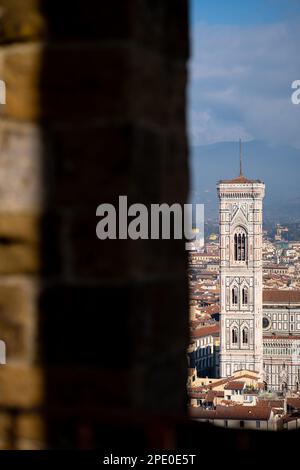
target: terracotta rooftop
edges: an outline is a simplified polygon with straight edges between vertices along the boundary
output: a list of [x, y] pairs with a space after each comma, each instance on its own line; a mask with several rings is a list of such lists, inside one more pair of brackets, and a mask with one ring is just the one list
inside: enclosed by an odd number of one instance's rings
[[259, 399], [258, 404], [258, 405], [263, 407], [280, 408], [284, 408], [284, 400], [277, 399]]
[[220, 183], [231, 184], [249, 184], [258, 183], [262, 183], [262, 181], [260, 180], [251, 180], [247, 178], [243, 175], [241, 175], [229, 180], [220, 180]]
[[243, 390], [245, 386], [245, 382], [239, 381], [230, 381], [225, 385], [224, 389], [229, 390]]
[[191, 407], [189, 410], [189, 414], [191, 418], [210, 419], [214, 419], [216, 415], [216, 411], [214, 410], [207, 410], [203, 408], [199, 407]]
[[191, 418], [197, 419], [221, 419], [244, 420], [269, 420], [272, 409], [270, 407], [252, 406], [243, 406], [238, 405], [234, 406], [227, 406], [217, 405], [216, 410], [206, 410], [200, 407], [190, 408], [189, 413]]
[[[257, 380], [257, 377], [253, 376], [255, 375], [251, 375], [246, 373], [242, 375], [238, 378], [247, 378], [255, 380]], [[260, 374], [259, 373], [255, 371], [256, 374]]]
[[218, 397], [219, 398], [224, 398], [224, 392], [222, 391], [215, 391], [211, 390], [207, 392], [205, 399], [206, 402], [213, 402], [214, 398]]
[[189, 392], [189, 398], [194, 399], [205, 399], [207, 395], [205, 392]]
[[300, 410], [300, 398], [296, 398], [290, 397], [291, 398], [287, 398], [287, 405], [291, 406], [292, 407]]
[[300, 290], [291, 290], [269, 289], [264, 289], [263, 292], [263, 303], [268, 303], [266, 302], [273, 303], [300, 303]]
[[235, 407], [229, 406], [224, 406], [218, 405], [216, 408], [216, 419], [225, 419], [248, 420], [269, 420], [271, 412], [271, 408], [267, 407], [255, 406], [233, 406]]
[[298, 340], [300, 339], [300, 335], [294, 334], [289, 333], [284, 335], [285, 334], [278, 335], [280, 334], [275, 334], [263, 335], [263, 340], [272, 340], [276, 339], [291, 340]]
[[191, 338], [199, 338], [204, 337], [210, 335], [215, 335], [219, 333], [219, 324], [214, 324], [216, 325], [211, 325], [197, 328], [197, 329], [191, 332]]

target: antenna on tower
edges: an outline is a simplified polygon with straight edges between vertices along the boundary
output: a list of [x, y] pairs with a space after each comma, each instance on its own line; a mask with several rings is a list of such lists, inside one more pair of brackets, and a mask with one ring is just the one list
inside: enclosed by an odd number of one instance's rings
[[240, 163], [240, 176], [243, 176], [242, 158], [243, 157], [242, 148], [242, 141], [243, 140], [239, 139], [239, 147]]

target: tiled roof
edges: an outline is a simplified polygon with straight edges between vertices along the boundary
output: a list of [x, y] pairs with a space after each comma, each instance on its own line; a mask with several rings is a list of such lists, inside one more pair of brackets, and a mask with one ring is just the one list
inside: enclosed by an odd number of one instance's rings
[[191, 418], [208, 419], [214, 419], [216, 415], [216, 411], [214, 410], [207, 410], [201, 407], [190, 407], [189, 411], [189, 415]]
[[258, 183], [262, 183], [262, 181], [258, 180], [251, 180], [242, 175], [239, 176], [229, 180], [221, 180], [220, 183], [231, 184], [249, 184]]
[[300, 303], [300, 290], [291, 290], [269, 289], [264, 289], [263, 292], [263, 303], [296, 303]]
[[288, 340], [300, 340], [300, 335], [295, 335], [290, 333], [288, 334], [283, 334], [279, 335], [277, 334], [263, 335], [263, 340], [275, 340], [279, 339]]
[[[257, 376], [256, 378], [254, 375], [251, 375], [246, 373], [238, 377], [241, 378], [248, 378], [253, 380], [257, 380]], [[258, 372], [255, 373], [258, 374]]]
[[274, 400], [264, 399], [259, 399], [258, 401], [258, 405], [263, 407], [280, 408], [284, 408], [284, 400], [280, 400], [272, 399]]
[[252, 406], [245, 406], [241, 405], [229, 406], [217, 405], [215, 410], [207, 410], [200, 407], [190, 408], [189, 413], [191, 418], [200, 419], [208, 419], [249, 420], [263, 420], [265, 421], [270, 419], [272, 409], [270, 407]]
[[224, 406], [218, 405], [216, 408], [216, 419], [225, 419], [248, 420], [269, 420], [271, 412], [271, 408], [267, 407], [255, 406], [237, 406], [231, 407], [233, 406]]
[[213, 402], [214, 398], [224, 398], [224, 392], [220, 391], [216, 391], [210, 390], [209, 392], [208, 390], [205, 400], [207, 402]]
[[210, 325], [202, 327], [200, 327], [195, 330], [191, 332], [191, 337], [194, 338], [199, 338], [204, 337], [210, 335], [215, 335], [219, 333], [219, 325], [217, 324], [213, 325]]
[[287, 405], [288, 405], [294, 408], [300, 409], [300, 398], [287, 398]]
[[206, 393], [204, 392], [189, 392], [189, 398], [192, 399], [205, 399], [206, 397]]
[[239, 381], [231, 381], [227, 383], [224, 388], [226, 390], [243, 390], [245, 386], [245, 382]]

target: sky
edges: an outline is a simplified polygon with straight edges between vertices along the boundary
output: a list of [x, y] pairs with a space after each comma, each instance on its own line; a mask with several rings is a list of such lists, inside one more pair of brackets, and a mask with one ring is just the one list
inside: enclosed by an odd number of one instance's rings
[[188, 117], [188, 128], [191, 145], [204, 145], [221, 141], [252, 140], [262, 140], [274, 145], [290, 145], [300, 149], [300, 106], [291, 103], [291, 85], [294, 80], [300, 80], [300, 0], [190, 0], [191, 50], [191, 58], [189, 64]]

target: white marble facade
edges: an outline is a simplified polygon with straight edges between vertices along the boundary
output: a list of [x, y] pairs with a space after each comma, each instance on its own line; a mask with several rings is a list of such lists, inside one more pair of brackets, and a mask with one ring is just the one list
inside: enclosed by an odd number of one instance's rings
[[232, 180], [220, 181], [218, 185], [218, 194], [220, 202], [220, 281], [221, 285], [220, 334], [220, 373], [221, 377], [229, 376], [237, 370], [244, 369], [259, 371], [263, 380], [263, 345], [262, 322], [262, 205], [265, 189], [265, 184], [258, 180], [249, 180], [242, 175]]

